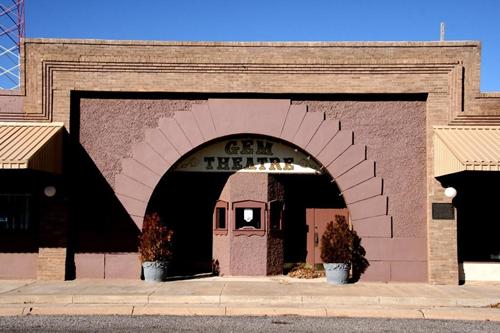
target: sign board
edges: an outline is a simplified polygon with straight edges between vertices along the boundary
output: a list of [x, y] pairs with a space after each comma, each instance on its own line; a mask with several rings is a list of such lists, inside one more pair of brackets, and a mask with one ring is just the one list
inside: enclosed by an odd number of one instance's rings
[[249, 172], [299, 174], [321, 174], [321, 166], [313, 159], [309, 156], [298, 150], [293, 148], [286, 144], [266, 139], [242, 137], [244, 138], [235, 138], [215, 143], [199, 150], [187, 156], [178, 163], [174, 170], [182, 172]]
[[452, 204], [448, 203], [432, 203], [432, 219], [437, 220], [451, 220], [455, 219], [455, 210]]

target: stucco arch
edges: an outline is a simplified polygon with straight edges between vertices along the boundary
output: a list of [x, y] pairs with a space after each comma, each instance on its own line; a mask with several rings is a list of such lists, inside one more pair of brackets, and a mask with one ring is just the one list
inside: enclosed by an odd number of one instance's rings
[[160, 119], [156, 128], [146, 130], [145, 141], [133, 145], [131, 157], [122, 160], [122, 170], [115, 178], [115, 193], [140, 230], [149, 199], [160, 179], [178, 160], [197, 147], [212, 140], [230, 135], [241, 134], [257, 134], [277, 138], [296, 145], [319, 161], [328, 171], [341, 191], [355, 227], [360, 235], [376, 237], [392, 237], [392, 220], [388, 213], [388, 199], [383, 192], [383, 180], [375, 174], [375, 161], [366, 159], [366, 145], [354, 143], [354, 132], [342, 129], [339, 120], [326, 118], [324, 112], [308, 112], [306, 105], [293, 105], [286, 99], [245, 100], [241, 99], [209, 99], [207, 103], [193, 105], [192, 110], [175, 112], [173, 117]]

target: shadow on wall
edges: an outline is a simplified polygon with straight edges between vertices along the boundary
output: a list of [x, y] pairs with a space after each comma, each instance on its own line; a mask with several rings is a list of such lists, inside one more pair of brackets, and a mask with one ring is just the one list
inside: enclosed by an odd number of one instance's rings
[[366, 256], [366, 251], [362, 245], [362, 239], [355, 233], [353, 241], [353, 246], [352, 269], [351, 282], [354, 283], [360, 280], [361, 276], [366, 270], [369, 266], [369, 263], [365, 256]]
[[216, 202], [219, 198], [230, 173], [167, 172], [158, 184], [152, 195], [147, 209], [148, 213], [158, 212], [163, 223], [174, 230], [173, 245], [173, 257], [169, 271], [169, 275], [191, 275], [212, 272], [214, 264], [212, 260], [212, 245], [213, 215]]
[[444, 187], [454, 187], [457, 191], [457, 195], [453, 200], [453, 204], [456, 208], [457, 218], [458, 258], [460, 262], [467, 261], [496, 262], [500, 262], [500, 243], [497, 238], [500, 233], [500, 213], [498, 209], [498, 195], [497, 191], [500, 186], [500, 172], [492, 171], [467, 171], [437, 178]]
[[[70, 198], [70, 238], [68, 250], [69, 266], [75, 267], [74, 260], [74, 255], [80, 253], [112, 253], [137, 252], [138, 238], [140, 231], [117, 198], [113, 190], [85, 150], [78, 142], [72, 142], [71, 153]], [[68, 278], [75, 278], [75, 272], [68, 272]]]

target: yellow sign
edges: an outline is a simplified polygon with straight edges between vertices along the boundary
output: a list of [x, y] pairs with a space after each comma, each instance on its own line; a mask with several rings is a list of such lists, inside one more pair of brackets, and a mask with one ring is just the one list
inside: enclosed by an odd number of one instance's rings
[[291, 173], [320, 174], [321, 166], [309, 156], [285, 144], [266, 139], [254, 138], [236, 138], [212, 144], [189, 155], [180, 161], [175, 169], [176, 171], [191, 172], [254, 172], [277, 173]]

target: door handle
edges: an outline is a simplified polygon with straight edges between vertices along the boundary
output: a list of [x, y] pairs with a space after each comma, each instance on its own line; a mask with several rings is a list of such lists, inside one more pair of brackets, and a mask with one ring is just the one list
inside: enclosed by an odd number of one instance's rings
[[319, 236], [318, 232], [315, 232], [314, 235], [314, 241], [316, 248], [319, 244]]

